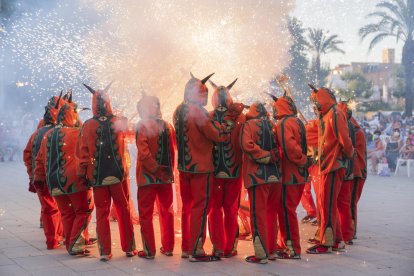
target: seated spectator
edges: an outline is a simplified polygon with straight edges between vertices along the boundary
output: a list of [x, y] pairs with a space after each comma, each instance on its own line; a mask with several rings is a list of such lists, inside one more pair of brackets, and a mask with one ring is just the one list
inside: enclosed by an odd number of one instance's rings
[[406, 159], [414, 159], [414, 140], [410, 138], [407, 138], [405, 145], [401, 148], [400, 152], [401, 156], [401, 158]]
[[379, 161], [383, 156], [384, 158], [384, 145], [380, 138], [381, 132], [382, 131], [376, 130], [374, 133], [372, 141], [368, 142], [367, 147], [367, 156], [368, 160], [371, 160], [372, 168], [372, 173], [376, 174], [377, 172], [377, 166]]
[[403, 145], [402, 140], [400, 137], [400, 131], [397, 127], [397, 129], [394, 129], [393, 134], [392, 132], [391, 138], [387, 138], [387, 143], [385, 151], [385, 155], [387, 159], [388, 165], [391, 172], [394, 172], [396, 168], [397, 158], [398, 160], [400, 149], [401, 149]]

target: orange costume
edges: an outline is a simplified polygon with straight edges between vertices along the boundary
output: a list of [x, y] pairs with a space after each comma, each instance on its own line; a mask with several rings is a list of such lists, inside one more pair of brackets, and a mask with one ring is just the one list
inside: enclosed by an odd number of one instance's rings
[[317, 120], [309, 120], [305, 126], [306, 132], [306, 138], [308, 150], [308, 156], [312, 162], [311, 163], [308, 169], [309, 175], [308, 181], [305, 185], [301, 199], [301, 203], [307, 214], [307, 216], [301, 221], [305, 223], [310, 222], [315, 218], [317, 218], [316, 221], [319, 221], [319, 215], [317, 212], [317, 208], [313, 199], [311, 191], [311, 183], [316, 195], [319, 174], [317, 164], [317, 159], [318, 135], [318, 131]]
[[352, 158], [354, 151], [348, 130], [346, 114], [337, 107], [335, 95], [332, 91], [326, 88], [321, 88], [317, 89], [311, 86], [313, 90], [311, 98], [318, 110], [320, 118], [318, 124], [319, 128], [318, 133], [318, 164], [320, 176], [320, 180], [317, 198], [319, 201], [321, 221], [320, 226], [319, 237], [320, 243], [308, 249], [306, 253], [315, 254], [331, 253], [333, 247], [339, 249], [338, 241], [342, 240], [340, 234], [338, 213], [337, 206], [338, 197], [345, 174], [346, 162], [346, 158]]
[[363, 131], [355, 119], [352, 117], [350, 120], [354, 127], [355, 131], [355, 148], [356, 154], [354, 158], [353, 171], [354, 177], [352, 189], [351, 205], [352, 223], [354, 232], [352, 238], [355, 239], [357, 230], [357, 206], [362, 193], [363, 188], [365, 181], [367, 177], [367, 158], [366, 141], [365, 136]]
[[243, 152], [243, 165], [242, 172], [245, 187], [248, 191], [250, 206], [250, 214], [253, 242], [255, 254], [246, 258], [246, 262], [259, 263], [267, 263], [269, 253], [273, 253], [276, 248], [277, 218], [277, 202], [280, 198], [281, 184], [280, 185], [281, 177], [279, 162], [279, 152], [277, 142], [272, 131], [273, 126], [268, 117], [267, 111], [262, 103], [257, 102], [252, 105], [246, 115], [246, 121], [242, 128], [240, 136], [240, 142]]
[[176, 136], [178, 152], [178, 164], [180, 187], [180, 192], [182, 200], [182, 257], [186, 258], [191, 254], [190, 261], [208, 261], [217, 260], [212, 256], [206, 256], [203, 247], [205, 241], [207, 218], [210, 208], [210, 198], [212, 187], [212, 173], [214, 172], [213, 155], [214, 142], [222, 142], [228, 137], [224, 132], [224, 127], [210, 120], [207, 112], [203, 106], [207, 105], [208, 93], [207, 88], [205, 84], [212, 74], [201, 80], [192, 76], [186, 85], [185, 89], [184, 102], [179, 105], [174, 112], [173, 119], [176, 132]]
[[[352, 192], [354, 181], [354, 176], [353, 171], [355, 156], [351, 159], [346, 159], [346, 171], [344, 179], [338, 198], [338, 208], [340, 223], [340, 228], [343, 240], [347, 243], [351, 243], [354, 235], [354, 228], [352, 224], [351, 202], [352, 198]], [[352, 117], [352, 111], [347, 107], [348, 101], [342, 101], [338, 103], [338, 108], [342, 110], [347, 116], [348, 123], [349, 135], [352, 141], [353, 146], [355, 147], [355, 129], [353, 125], [350, 120]]]
[[59, 241], [62, 239], [63, 231], [61, 220], [61, 216], [56, 201], [49, 193], [45, 181], [34, 181], [35, 160], [41, 146], [42, 141], [47, 132], [54, 128], [56, 121], [58, 112], [63, 103], [61, 99], [62, 92], [59, 97], [52, 97], [45, 108], [45, 113], [43, 117], [43, 126], [37, 129], [31, 136], [26, 146], [23, 154], [23, 158], [29, 177], [29, 191], [37, 193], [41, 206], [41, 216], [44, 233], [46, 237], [46, 241], [47, 249], [53, 249], [59, 247]]
[[137, 124], [136, 141], [138, 152], [136, 171], [136, 176], [138, 187], [138, 206], [142, 240], [144, 250], [139, 252], [137, 256], [149, 259], [154, 258], [156, 252], [153, 222], [154, 203], [156, 202], [159, 216], [161, 235], [161, 242], [162, 246], [160, 250], [163, 255], [172, 256], [174, 245], [174, 215], [172, 206], [173, 200], [173, 193], [172, 184], [173, 180], [175, 141], [175, 134], [172, 126], [161, 118], [160, 105], [158, 97], [144, 95], [138, 103], [137, 108], [142, 120]]
[[305, 128], [303, 124], [296, 115], [297, 111], [295, 104], [291, 98], [287, 96], [278, 98], [274, 97], [273, 109], [274, 117], [278, 121], [275, 128], [278, 146], [281, 148], [282, 186], [281, 200], [278, 202], [282, 205], [278, 209], [278, 219], [280, 232], [281, 246], [286, 250], [278, 253], [278, 258], [289, 259], [300, 259], [301, 252], [299, 230], [297, 215], [296, 211], [301, 199], [303, 190], [308, 177], [307, 164], [307, 149]]
[[238, 232], [238, 220], [237, 216], [238, 212], [242, 182], [241, 174], [242, 158], [242, 153], [239, 141], [239, 136], [242, 124], [245, 122], [245, 116], [241, 113], [244, 107], [242, 104], [234, 103], [229, 92], [237, 79], [226, 87], [224, 86], [218, 86], [211, 82], [215, 90], [213, 94], [212, 101], [214, 109], [210, 114], [211, 119], [220, 123], [225, 123], [225, 118], [229, 117], [236, 124], [231, 134], [230, 140], [215, 144], [213, 153], [215, 166], [213, 182], [213, 189], [211, 197], [211, 210], [209, 214], [209, 229], [210, 235], [213, 245], [213, 254], [224, 257], [230, 257], [237, 254]]
[[76, 145], [80, 131], [80, 122], [77, 110], [77, 105], [71, 101], [71, 96], [69, 102], [64, 105], [59, 112], [56, 126], [46, 133], [44, 137], [38, 154], [35, 161], [34, 182], [46, 182], [49, 193], [56, 201], [62, 216], [63, 231], [66, 238], [66, 248], [70, 255], [76, 255], [80, 254], [85, 255], [89, 253], [86, 249], [86, 238], [83, 233], [87, 226], [90, 215], [88, 196], [88, 189], [86, 185], [86, 179], [79, 177], [76, 173], [76, 166], [75, 151]]
[[104, 90], [95, 90], [85, 85], [92, 94], [92, 105], [93, 117], [85, 122], [81, 130], [76, 150], [76, 156], [78, 160], [77, 171], [78, 175], [84, 178], [88, 181], [88, 185], [93, 187], [94, 197], [96, 212], [97, 234], [99, 249], [102, 261], [108, 261], [111, 257], [111, 240], [109, 219], [111, 200], [112, 199], [116, 207], [118, 215], [118, 223], [122, 249], [128, 257], [136, 255], [134, 235], [129, 205], [129, 189], [126, 178], [128, 174], [125, 155], [125, 138], [127, 131], [127, 124], [126, 119], [113, 115], [112, 109], [107, 91], [108, 87]]

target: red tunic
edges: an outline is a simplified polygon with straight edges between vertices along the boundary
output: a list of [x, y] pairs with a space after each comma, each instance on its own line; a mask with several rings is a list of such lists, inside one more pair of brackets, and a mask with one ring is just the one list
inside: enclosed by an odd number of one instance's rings
[[78, 161], [77, 172], [80, 176], [86, 177], [91, 187], [117, 184], [123, 181], [128, 174], [125, 153], [126, 146], [125, 141], [128, 134], [127, 118], [119, 117], [113, 114], [112, 109], [108, 95], [103, 91], [97, 91], [93, 94], [92, 101], [92, 105], [93, 117], [85, 122], [82, 127], [76, 151], [76, 156]]
[[243, 167], [244, 185], [246, 189], [258, 185], [270, 183], [280, 182], [281, 178], [280, 167], [280, 163], [271, 163], [271, 151], [278, 148], [277, 142], [272, 132], [273, 126], [263, 105], [259, 103], [256, 103], [251, 106], [249, 111], [246, 115], [247, 120], [243, 126], [240, 135], [240, 144], [243, 151]]
[[138, 151], [137, 166], [136, 165], [137, 182], [138, 186], [143, 186], [151, 184], [172, 183], [170, 182], [164, 182], [156, 176], [157, 169], [160, 165], [168, 167], [171, 174], [171, 178], [173, 178], [175, 147], [175, 133], [173, 127], [166, 121], [159, 119], [143, 119], [137, 124], [136, 143]]
[[307, 182], [308, 175], [307, 166], [307, 152], [306, 133], [304, 125], [296, 116], [296, 108], [290, 98], [286, 97], [281, 97], [274, 102], [273, 107], [278, 121], [275, 128], [276, 132], [277, 141], [281, 149], [282, 181], [283, 184], [303, 184]]
[[326, 88], [322, 88], [317, 91], [312, 93], [312, 99], [318, 108], [320, 115], [318, 135], [318, 159], [320, 171], [320, 174], [325, 174], [336, 171], [341, 168], [345, 168], [345, 158], [352, 158], [354, 150], [349, 135], [349, 131], [346, 116], [343, 111], [337, 108], [335, 97]]

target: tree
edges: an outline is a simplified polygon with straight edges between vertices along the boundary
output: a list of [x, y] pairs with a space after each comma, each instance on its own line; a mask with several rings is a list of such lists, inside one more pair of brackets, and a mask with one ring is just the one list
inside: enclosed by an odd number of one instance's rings
[[400, 40], [404, 42], [401, 61], [404, 68], [404, 77], [405, 111], [406, 116], [412, 116], [413, 102], [413, 89], [414, 67], [414, 0], [396, 0], [392, 1], [382, 1], [376, 5], [377, 11], [369, 14], [366, 18], [377, 21], [374, 23], [370, 23], [359, 29], [359, 34], [362, 40], [371, 35], [372, 37], [369, 47], [369, 51], [375, 47], [382, 40], [387, 37], [395, 37], [397, 44]]
[[360, 98], [369, 98], [372, 94], [373, 93], [372, 88], [372, 82], [366, 79], [364, 75], [362, 73], [358, 72], [347, 72], [340, 77], [346, 82], [347, 86], [347, 90], [340, 90], [341, 97], [342, 96], [343, 96], [347, 98], [355, 97]]
[[313, 56], [313, 70], [315, 81], [321, 87], [323, 79], [321, 77], [321, 56], [331, 53], [337, 52], [345, 54], [345, 51], [338, 47], [344, 42], [338, 39], [338, 35], [334, 34], [329, 36], [329, 31], [324, 30], [315, 28], [309, 28], [308, 33], [307, 48]]
[[290, 57], [289, 64], [284, 70], [284, 74], [290, 76], [290, 80], [294, 91], [298, 92], [303, 91], [308, 91], [308, 87], [307, 84], [310, 80], [309, 75], [309, 61], [307, 57], [306, 52], [307, 43], [305, 37], [305, 30], [302, 26], [302, 22], [293, 16], [288, 19], [288, 28], [292, 43], [290, 47], [289, 52]]

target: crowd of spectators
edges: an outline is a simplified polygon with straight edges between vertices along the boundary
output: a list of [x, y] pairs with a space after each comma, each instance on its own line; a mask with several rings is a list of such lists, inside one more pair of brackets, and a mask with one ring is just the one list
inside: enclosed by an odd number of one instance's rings
[[[388, 167], [390, 172], [395, 172], [398, 158], [407, 159], [414, 159], [414, 118], [412, 117], [405, 118], [398, 112], [394, 112], [388, 115], [379, 112], [372, 120], [368, 120], [364, 119], [361, 124], [363, 126], [367, 141], [367, 157], [369, 164], [369, 169], [372, 174], [380, 174], [379, 165], [380, 163], [383, 167]], [[403, 167], [406, 163], [402, 163]], [[387, 166], [382, 165], [387, 163]]]

